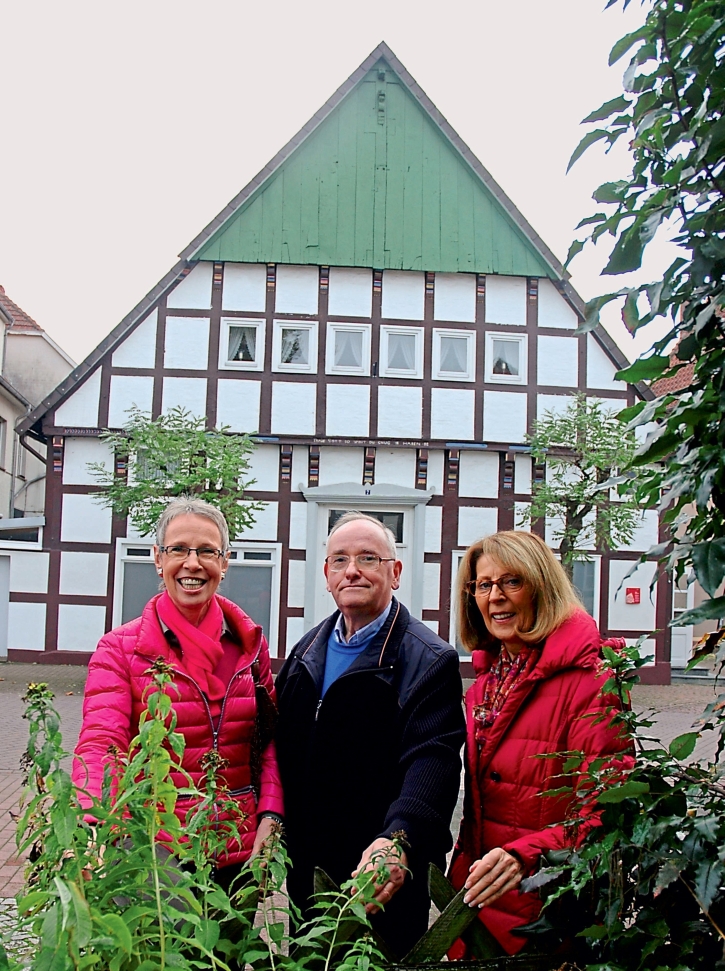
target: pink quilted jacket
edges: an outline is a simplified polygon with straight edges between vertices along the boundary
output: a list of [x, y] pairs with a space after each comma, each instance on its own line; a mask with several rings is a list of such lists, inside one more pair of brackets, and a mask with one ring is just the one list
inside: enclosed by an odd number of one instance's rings
[[[99, 798], [110, 745], [125, 753], [138, 729], [139, 717], [145, 707], [143, 697], [151, 679], [147, 672], [151, 662], [161, 655], [177, 668], [176, 688], [172, 695], [178, 730], [187, 740], [181, 768], [197, 783], [204, 774], [199, 760], [213, 748], [230, 764], [221, 773], [230, 793], [247, 817], [236, 839], [230, 839], [224, 858], [217, 861], [220, 867], [246, 860], [251, 853], [259, 812], [283, 813], [282, 793], [273, 742], [263, 754], [259, 796], [251, 789], [250, 750], [255, 724], [256, 704], [251, 665], [258, 660], [261, 681], [274, 699], [268, 648], [261, 629], [237, 605], [221, 597], [217, 598], [227, 622], [242, 644], [242, 654], [228, 687], [215, 731], [208, 702], [195, 681], [185, 672], [179, 650], [172, 649], [163, 634], [155, 608], [157, 596], [146, 605], [142, 616], [104, 635], [90, 661], [83, 708], [83, 720], [73, 768], [73, 783]], [[193, 804], [189, 798], [178, 799], [176, 813], [183, 820]], [[189, 785], [181, 772], [171, 775], [179, 789]]]

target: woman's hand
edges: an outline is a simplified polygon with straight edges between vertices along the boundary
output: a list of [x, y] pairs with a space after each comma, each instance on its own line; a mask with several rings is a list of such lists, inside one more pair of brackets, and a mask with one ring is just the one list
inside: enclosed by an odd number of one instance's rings
[[261, 853], [264, 847], [265, 841], [279, 828], [279, 824], [275, 820], [270, 817], [263, 817], [259, 823], [252, 849], [251, 857], [255, 857]]
[[523, 878], [523, 868], [519, 860], [499, 847], [493, 849], [482, 858], [471, 865], [465, 884], [467, 892], [463, 901], [471, 907], [481, 908], [490, 904], [518, 886]]

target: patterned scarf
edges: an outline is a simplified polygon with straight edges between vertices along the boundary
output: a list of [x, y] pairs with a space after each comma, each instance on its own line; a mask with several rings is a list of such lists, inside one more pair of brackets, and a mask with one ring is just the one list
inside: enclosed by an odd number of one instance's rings
[[525, 646], [512, 658], [502, 644], [498, 658], [485, 677], [482, 702], [473, 708], [476, 740], [481, 747], [485, 740], [486, 730], [492, 726], [504, 707], [508, 695], [519, 679], [526, 676], [533, 669], [540, 652], [535, 648]]
[[211, 600], [208, 611], [197, 628], [180, 613], [167, 592], [163, 592], [156, 603], [156, 609], [159, 617], [163, 622], [177, 637], [182, 651], [183, 667], [196, 682], [207, 697], [213, 701], [223, 699], [226, 688], [225, 684], [213, 674], [223, 654], [221, 639], [223, 624], [223, 613], [215, 595]]

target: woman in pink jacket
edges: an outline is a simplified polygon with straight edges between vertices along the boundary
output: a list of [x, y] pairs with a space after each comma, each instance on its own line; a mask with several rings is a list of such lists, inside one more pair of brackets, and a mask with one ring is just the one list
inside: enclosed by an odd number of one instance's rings
[[[272, 734], [274, 718], [274, 693], [267, 645], [260, 628], [237, 606], [216, 593], [229, 565], [229, 535], [225, 518], [216, 508], [198, 499], [183, 497], [172, 501], [159, 519], [154, 555], [156, 567], [165, 589], [145, 606], [142, 616], [106, 634], [91, 659], [85, 693], [82, 725], [72, 772], [75, 784], [92, 795], [100, 798], [105, 764], [109, 761], [110, 745], [125, 753], [137, 731], [151, 679], [147, 672], [152, 662], [161, 656], [176, 669], [172, 696], [178, 731], [185, 736], [186, 745], [180, 770], [173, 775], [179, 789], [189, 785], [185, 773], [198, 783], [204, 774], [200, 760], [213, 749], [227, 762], [220, 775], [245, 819], [215, 863], [227, 883], [242, 862], [260, 851], [263, 842], [282, 817], [283, 803]], [[177, 802], [176, 812], [183, 821], [193, 802], [183, 796]]]
[[[577, 843], [597, 821], [594, 815], [579, 812], [578, 826], [564, 825], [575, 809], [572, 795], [547, 796], [545, 792], [563, 787], [563, 758], [541, 758], [569, 751], [583, 752], [588, 760], [621, 752], [627, 746], [609, 717], [596, 718], [616, 703], [600, 694], [604, 678], [599, 675], [601, 639], [595, 622], [584, 610], [562, 566], [540, 538], [528, 532], [500, 532], [471, 546], [462, 561], [458, 579], [459, 635], [464, 646], [471, 651], [476, 678], [466, 697], [468, 730], [464, 816], [449, 873], [456, 889], [467, 887], [466, 903], [479, 909], [479, 917], [507, 954], [514, 954], [526, 944], [526, 937], [514, 934], [516, 928], [537, 919], [542, 905], [536, 892], [520, 893], [519, 883], [536, 869], [544, 852]], [[459, 941], [450, 954], [457, 959], [467, 955], [464, 945]]]

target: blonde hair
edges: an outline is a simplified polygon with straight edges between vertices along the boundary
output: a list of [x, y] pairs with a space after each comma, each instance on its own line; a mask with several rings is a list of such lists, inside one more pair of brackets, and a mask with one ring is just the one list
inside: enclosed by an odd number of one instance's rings
[[504, 570], [521, 577], [527, 590], [531, 593], [533, 612], [533, 626], [528, 630], [518, 630], [517, 634], [524, 643], [533, 645], [543, 641], [578, 609], [583, 609], [580, 599], [562, 566], [541, 538], [531, 532], [503, 531], [486, 537], [470, 546], [461, 561], [457, 578], [458, 624], [460, 641], [469, 652], [481, 648], [491, 648], [497, 643], [488, 630], [473, 595], [468, 592], [467, 583], [476, 578], [477, 562], [483, 554], [496, 560]]

